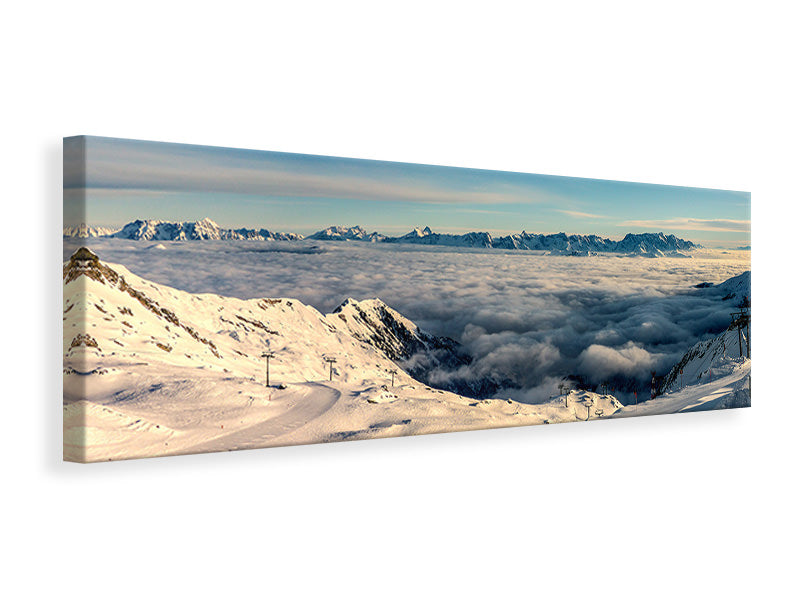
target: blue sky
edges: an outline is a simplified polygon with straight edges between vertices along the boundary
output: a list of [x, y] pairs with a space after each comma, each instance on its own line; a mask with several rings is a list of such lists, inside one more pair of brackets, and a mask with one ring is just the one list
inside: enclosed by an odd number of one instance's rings
[[[537, 233], [593, 233], [618, 239], [627, 232], [663, 231], [710, 246], [750, 245], [750, 193], [633, 183], [342, 158], [93, 137], [65, 139], [65, 223], [80, 219], [91, 225], [120, 226], [134, 219], [193, 220], [209, 217], [222, 226], [259, 228], [308, 234], [330, 225], [360, 225], [368, 230], [396, 236], [424, 224], [439, 232], [487, 231], [497, 236], [524, 230]], [[86, 169], [83, 174], [72, 150], [85, 140]], [[86, 215], [76, 215], [85, 189]]]

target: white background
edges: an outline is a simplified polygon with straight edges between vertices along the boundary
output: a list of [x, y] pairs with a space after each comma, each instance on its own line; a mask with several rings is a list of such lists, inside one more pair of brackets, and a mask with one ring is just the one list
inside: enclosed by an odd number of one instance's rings
[[[797, 18], [789, 2], [668, 2], [438, 3], [140, 2], [132, 4], [74, 2], [19, 3], [5, 7], [2, 27], [4, 252], [3, 282], [2, 505], [3, 589], [18, 597], [142, 598], [361, 596], [384, 597], [768, 598], [794, 595], [798, 553], [796, 323], [798, 159]], [[60, 219], [60, 138], [77, 133], [744, 190], [752, 191], [755, 337], [754, 407], [747, 410], [338, 444], [82, 466], [60, 461]]]

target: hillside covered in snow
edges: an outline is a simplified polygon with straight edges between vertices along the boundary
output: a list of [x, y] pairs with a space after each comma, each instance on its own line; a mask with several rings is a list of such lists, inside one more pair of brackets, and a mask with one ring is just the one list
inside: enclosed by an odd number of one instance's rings
[[751, 374], [750, 271], [716, 285], [700, 284], [701, 289], [708, 294], [718, 296], [724, 301], [734, 300], [739, 307], [733, 310], [731, 324], [719, 334], [694, 344], [657, 384], [654, 399], [634, 406], [627, 406], [614, 416], [633, 416], [749, 407], [751, 403]]
[[629, 405], [614, 414], [615, 417], [639, 416], [751, 407], [751, 360], [746, 354], [740, 355], [738, 349], [738, 329], [734, 327], [712, 339], [695, 345], [669, 373], [658, 389], [658, 394], [654, 399], [634, 405]]
[[714, 381], [738, 373], [749, 376], [750, 352], [749, 328], [743, 326], [741, 331], [733, 323], [728, 329], [716, 337], [695, 344], [669, 372], [658, 387], [657, 394], [661, 396], [679, 391], [685, 387]]

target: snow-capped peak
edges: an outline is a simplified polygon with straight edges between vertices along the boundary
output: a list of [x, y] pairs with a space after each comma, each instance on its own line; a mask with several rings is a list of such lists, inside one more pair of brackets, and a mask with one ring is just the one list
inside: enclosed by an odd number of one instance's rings
[[194, 223], [195, 227], [207, 229], [212, 230], [219, 230], [220, 228], [218, 224], [212, 220], [210, 218], [206, 217]]
[[376, 298], [359, 301], [349, 298], [326, 317], [337, 329], [342, 330], [354, 338], [377, 349], [390, 359], [397, 362], [408, 374], [425, 382], [436, 366], [454, 368], [468, 364], [472, 361], [463, 351], [457, 342], [449, 338], [432, 335], [423, 331], [412, 321]]
[[178, 241], [191, 240], [263, 240], [267, 241], [284, 240], [292, 241], [297, 240], [302, 240], [303, 236], [298, 234], [273, 232], [263, 228], [258, 230], [245, 228], [233, 229], [222, 228], [210, 218], [205, 218], [199, 221], [172, 222], [156, 220], [138, 220], [128, 223], [120, 230], [108, 237], [136, 240]]
[[322, 240], [345, 241], [355, 240], [356, 241], [382, 241], [384, 237], [376, 232], [370, 234], [360, 226], [345, 227], [343, 226], [330, 226], [323, 230], [317, 232], [309, 237], [309, 239]]
[[169, 222], [157, 220], [137, 220], [127, 224], [122, 229], [111, 236], [124, 239], [145, 240], [213, 240], [222, 238], [222, 229], [211, 219], [205, 218], [199, 221]]
[[402, 237], [401, 239], [418, 238], [423, 238], [432, 235], [432, 230], [427, 226], [422, 228], [416, 227]]
[[344, 324], [347, 331], [356, 338], [369, 343], [386, 352], [390, 358], [408, 357], [413, 353], [408, 346], [418, 340], [420, 333], [418, 326], [377, 298], [358, 301], [352, 298], [348, 298], [327, 317], [338, 326], [337, 320]]

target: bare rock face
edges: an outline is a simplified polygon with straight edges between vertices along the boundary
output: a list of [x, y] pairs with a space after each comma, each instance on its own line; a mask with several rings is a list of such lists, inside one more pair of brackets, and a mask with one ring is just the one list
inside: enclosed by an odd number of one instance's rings
[[348, 298], [327, 317], [339, 330], [343, 330], [359, 341], [373, 347], [395, 362], [405, 371], [416, 379], [430, 385], [459, 394], [480, 398], [490, 397], [503, 387], [511, 385], [511, 381], [491, 375], [477, 379], [465, 375], [461, 376], [445, 375], [472, 364], [472, 358], [458, 342], [448, 337], [433, 335], [422, 330], [413, 322], [377, 298], [359, 301]]

